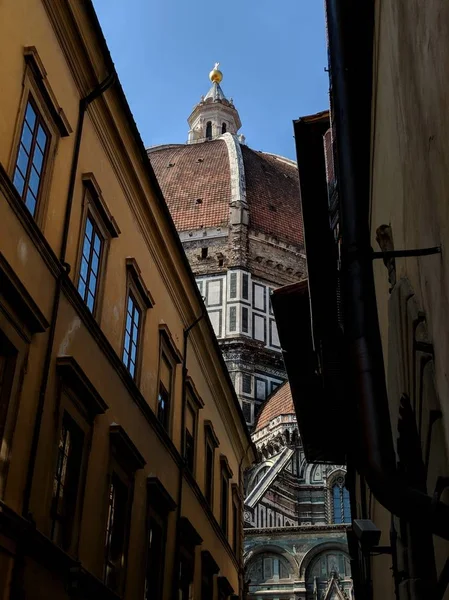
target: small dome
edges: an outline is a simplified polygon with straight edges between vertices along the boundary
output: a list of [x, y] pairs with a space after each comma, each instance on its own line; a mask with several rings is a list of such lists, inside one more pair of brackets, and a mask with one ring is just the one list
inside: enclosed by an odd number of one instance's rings
[[256, 432], [267, 426], [275, 418], [282, 415], [295, 415], [295, 411], [290, 386], [288, 382], [286, 382], [275, 390], [271, 396], [267, 399], [258, 416], [254, 432]]

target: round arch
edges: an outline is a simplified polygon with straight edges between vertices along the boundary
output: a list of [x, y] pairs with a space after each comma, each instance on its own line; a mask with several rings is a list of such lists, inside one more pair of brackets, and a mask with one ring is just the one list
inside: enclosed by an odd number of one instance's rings
[[325, 552], [334, 550], [340, 552], [344, 553], [349, 559], [349, 554], [348, 550], [347, 545], [341, 542], [335, 541], [330, 542], [324, 542], [315, 546], [308, 551], [304, 556], [301, 562], [299, 571], [301, 579], [305, 578], [306, 572], [308, 568], [316, 557]]
[[250, 475], [248, 479], [247, 488], [247, 493], [248, 493], [252, 490], [254, 486], [254, 482], [260, 472], [263, 470], [271, 468], [273, 466], [274, 460], [272, 459], [267, 459], [269, 460], [265, 460], [255, 467], [253, 471]]
[[299, 569], [299, 565], [296, 559], [287, 551], [283, 548], [277, 545], [273, 544], [264, 544], [253, 549], [253, 548], [244, 553], [244, 568], [246, 569], [249, 563], [260, 554], [276, 554], [285, 559], [290, 565], [294, 573], [298, 573]]

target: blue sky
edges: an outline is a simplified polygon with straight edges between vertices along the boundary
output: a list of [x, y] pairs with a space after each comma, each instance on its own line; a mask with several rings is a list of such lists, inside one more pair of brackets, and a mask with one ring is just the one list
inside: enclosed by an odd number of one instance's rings
[[327, 65], [323, 0], [228, 0], [219, 4], [201, 0], [94, 0], [94, 4], [126, 95], [145, 144], [184, 143], [187, 138], [188, 126], [186, 120], [192, 108], [211, 86], [207, 75], [217, 60], [223, 73], [222, 89], [228, 98], [232, 97], [241, 117], [243, 134], [252, 148], [295, 158], [292, 122], [295, 118], [328, 108], [328, 77], [324, 69]]

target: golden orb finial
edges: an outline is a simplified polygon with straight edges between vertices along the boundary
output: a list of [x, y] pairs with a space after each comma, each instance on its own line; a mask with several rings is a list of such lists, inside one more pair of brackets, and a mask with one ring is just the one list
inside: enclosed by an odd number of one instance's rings
[[211, 82], [220, 84], [219, 83], [223, 80], [223, 76], [222, 72], [218, 69], [219, 64], [217, 61], [214, 66], [214, 67], [209, 74], [209, 79], [210, 77]]

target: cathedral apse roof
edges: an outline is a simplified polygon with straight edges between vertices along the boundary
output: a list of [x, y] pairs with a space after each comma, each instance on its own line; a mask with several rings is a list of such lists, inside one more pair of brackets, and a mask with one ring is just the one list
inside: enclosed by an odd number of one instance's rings
[[274, 391], [266, 401], [261, 410], [258, 417], [254, 432], [258, 431], [269, 425], [270, 422], [278, 416], [291, 414], [295, 414], [295, 410], [292, 397], [289, 383], [286, 382]]

